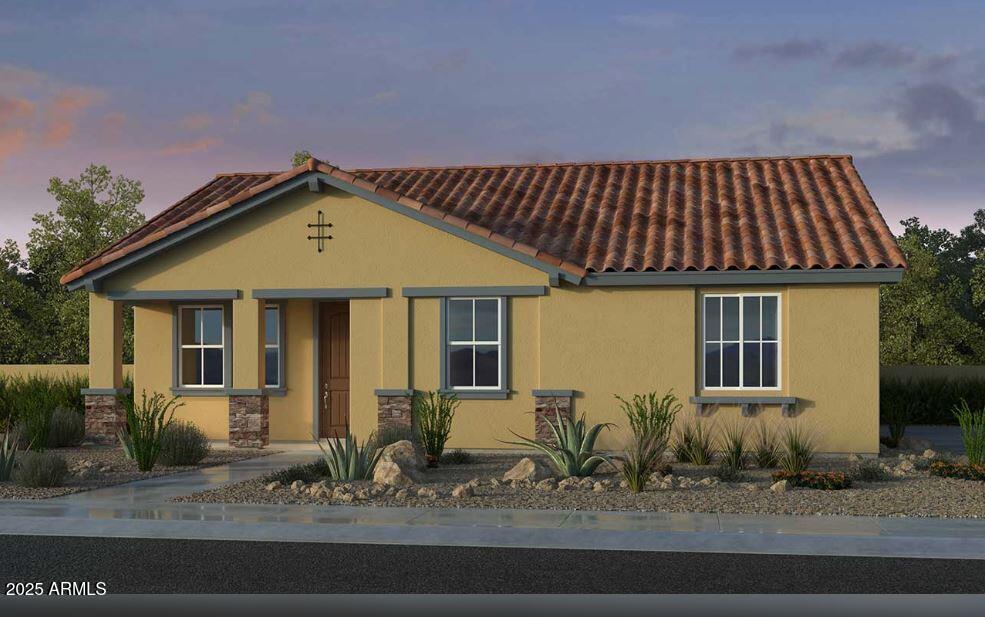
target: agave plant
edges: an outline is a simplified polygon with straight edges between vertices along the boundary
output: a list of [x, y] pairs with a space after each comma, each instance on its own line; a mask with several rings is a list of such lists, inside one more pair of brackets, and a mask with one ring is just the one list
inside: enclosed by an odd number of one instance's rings
[[0, 441], [0, 481], [6, 481], [10, 479], [17, 454], [17, 436], [8, 431], [3, 434], [3, 438]]
[[601, 429], [611, 427], [610, 423], [595, 424], [587, 430], [584, 414], [580, 420], [567, 420], [564, 414], [557, 413], [555, 422], [546, 421], [555, 438], [553, 443], [530, 439], [511, 431], [522, 442], [503, 442], [513, 445], [535, 448], [546, 454], [561, 477], [583, 477], [592, 475], [597, 467], [604, 462], [611, 464], [608, 458], [594, 452], [595, 444]]
[[[360, 448], [355, 439], [351, 434], [345, 437], [344, 441], [340, 439], [332, 440], [315, 440], [321, 450], [331, 479], [337, 481], [345, 481], [368, 480], [372, 479], [375, 468], [383, 451], [375, 446], [372, 441], [365, 443]], [[327, 448], [323, 445], [323, 441], [327, 444]]]

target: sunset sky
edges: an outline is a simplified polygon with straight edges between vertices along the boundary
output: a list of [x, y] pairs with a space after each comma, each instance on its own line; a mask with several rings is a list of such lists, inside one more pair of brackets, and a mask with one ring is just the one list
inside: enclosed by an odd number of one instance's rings
[[54, 208], [46, 189], [50, 176], [71, 177], [92, 161], [143, 182], [147, 195], [141, 209], [153, 215], [222, 171], [284, 170], [296, 148], [344, 167], [508, 162], [653, 159], [773, 154], [852, 153], [877, 203], [895, 230], [900, 219], [916, 215], [931, 225], [960, 229], [985, 202], [985, 2], [386, 2], [220, 2], [0, 2], [0, 237], [25, 242], [33, 213]]

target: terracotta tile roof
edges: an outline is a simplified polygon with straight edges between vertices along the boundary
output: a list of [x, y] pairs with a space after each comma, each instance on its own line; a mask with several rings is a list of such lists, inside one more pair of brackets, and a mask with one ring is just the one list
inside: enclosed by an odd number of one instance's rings
[[848, 156], [573, 163], [343, 170], [314, 160], [305, 165], [283, 173], [223, 174], [151, 220], [147, 224], [82, 264], [62, 279], [65, 283], [173, 232], [308, 170], [321, 171], [574, 273], [601, 272], [905, 267], [905, 258]]

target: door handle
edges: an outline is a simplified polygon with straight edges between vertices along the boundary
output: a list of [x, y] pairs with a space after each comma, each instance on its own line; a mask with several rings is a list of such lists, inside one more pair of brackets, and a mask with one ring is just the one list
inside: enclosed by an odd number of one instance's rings
[[323, 407], [326, 411], [330, 411], [329, 392], [329, 388], [327, 382], [323, 388], [323, 398], [322, 396]]

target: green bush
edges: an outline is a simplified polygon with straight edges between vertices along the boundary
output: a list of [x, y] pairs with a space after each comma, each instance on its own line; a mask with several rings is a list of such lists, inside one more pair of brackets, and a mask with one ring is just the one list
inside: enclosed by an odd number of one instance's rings
[[985, 481], [985, 465], [960, 464], [943, 461], [936, 461], [930, 465], [929, 471], [931, 475], [943, 477], [963, 479], [968, 480]]
[[315, 442], [322, 451], [324, 461], [327, 466], [329, 477], [335, 481], [346, 481], [371, 480], [376, 466], [382, 453], [382, 449], [378, 449], [372, 442], [366, 443], [360, 448], [353, 434], [349, 434], [342, 440], [325, 440], [328, 447], [323, 446], [321, 439]]
[[55, 397], [50, 381], [36, 376], [30, 376], [22, 380], [19, 380], [12, 394], [13, 398], [13, 414], [19, 424], [23, 426], [23, 435], [32, 450], [43, 451], [47, 445], [52, 413], [55, 407]]
[[867, 482], [875, 482], [884, 481], [889, 479], [889, 474], [878, 460], [874, 458], [867, 458], [859, 461], [853, 466], [852, 475], [856, 480]]
[[174, 411], [184, 404], [178, 402], [178, 396], [167, 400], [162, 393], [154, 393], [149, 399], [145, 390], [139, 404], [132, 397], [120, 396], [119, 400], [126, 412], [127, 427], [130, 440], [132, 444], [133, 457], [140, 471], [148, 471], [152, 470], [159, 456], [165, 431], [172, 422]]
[[20, 456], [14, 477], [17, 483], [26, 487], [53, 487], [60, 486], [68, 472], [68, 468], [64, 457], [56, 453], [50, 452], [27, 452]]
[[800, 425], [789, 427], [785, 432], [783, 438], [783, 451], [778, 462], [782, 471], [789, 475], [796, 476], [804, 472], [811, 463], [816, 452], [814, 440], [811, 434]]
[[778, 464], [782, 450], [779, 442], [776, 431], [761, 421], [758, 427], [752, 455], [757, 467], [764, 469], [775, 468]]
[[47, 442], [47, 446], [52, 448], [67, 447], [75, 447], [81, 444], [85, 435], [84, 417], [77, 411], [60, 406], [55, 408], [51, 416]]
[[644, 395], [635, 394], [630, 401], [616, 395], [629, 423], [632, 433], [630, 444], [622, 454], [616, 458], [620, 461], [619, 471], [632, 492], [638, 493], [643, 490], [651, 473], [663, 465], [663, 459], [675, 419], [682, 406], [672, 391], [668, 391], [663, 397], [659, 397], [655, 391]]
[[447, 395], [441, 393], [430, 391], [425, 393], [415, 393], [412, 400], [412, 417], [416, 420], [426, 458], [429, 466], [437, 466], [450, 433], [453, 418], [459, 402], [455, 394]]
[[895, 414], [909, 415], [909, 424], [957, 424], [952, 411], [964, 399], [972, 409], [985, 409], [985, 377], [956, 379], [950, 379], [935, 377], [904, 379], [885, 377], [880, 380], [880, 414], [884, 423]]
[[18, 456], [17, 437], [8, 431], [3, 433], [2, 440], [0, 440], [0, 481], [5, 481], [10, 480], [12, 472]]
[[730, 424], [723, 429], [721, 438], [720, 461], [717, 475], [721, 480], [731, 482], [737, 481], [742, 478], [747, 456], [746, 447], [746, 428], [737, 424]]
[[690, 463], [697, 465], [710, 465], [714, 454], [714, 441], [712, 436], [713, 424], [710, 430], [700, 418], [693, 421], [686, 421], [678, 432], [673, 448], [675, 456], [679, 462]]
[[985, 464], [985, 407], [980, 408], [976, 411], [972, 410], [966, 400], [962, 399], [961, 403], [956, 406], [953, 413], [957, 420], [961, 429], [962, 439], [970, 465], [980, 465]]
[[547, 421], [555, 440], [551, 442], [526, 438], [510, 430], [521, 442], [503, 442], [508, 444], [534, 448], [546, 454], [561, 478], [591, 476], [597, 467], [604, 462], [609, 462], [605, 456], [595, 453], [595, 443], [601, 430], [612, 426], [607, 423], [594, 425], [587, 429], [584, 414], [580, 420], [569, 419], [562, 413], [557, 413], [554, 422]]
[[311, 463], [303, 464], [297, 464], [281, 470], [272, 473], [265, 477], [264, 481], [268, 483], [276, 481], [285, 484], [290, 484], [295, 481], [299, 480], [306, 483], [316, 482], [329, 476], [329, 468], [325, 460], [320, 458]]
[[167, 466], [178, 466], [195, 465], [204, 459], [209, 453], [211, 449], [209, 440], [205, 433], [192, 423], [178, 421], [171, 423], [163, 432], [160, 454], [160, 461]]
[[449, 453], [444, 454], [441, 459], [442, 464], [462, 465], [473, 464], [475, 461], [475, 457], [468, 451], [461, 449], [457, 449]]
[[793, 473], [783, 470], [772, 473], [773, 481], [786, 480], [791, 486], [823, 490], [840, 490], [850, 488], [852, 484], [851, 478], [842, 472], [831, 472], [809, 471], [805, 470], [798, 473]]

